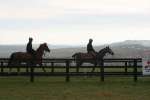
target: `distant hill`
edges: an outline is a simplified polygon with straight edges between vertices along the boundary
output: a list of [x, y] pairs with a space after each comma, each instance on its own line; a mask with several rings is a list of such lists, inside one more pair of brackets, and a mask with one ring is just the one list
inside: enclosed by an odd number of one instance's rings
[[[120, 42], [109, 44], [110, 48], [111, 47], [115, 54], [114, 56], [108, 56], [106, 57], [120, 58], [118, 57], [127, 58], [134, 58], [138, 57], [136, 58], [144, 57], [147, 52], [148, 52], [149, 56], [150, 54], [150, 40], [125, 40], [127, 41]], [[71, 57], [74, 53], [79, 52], [86, 52], [86, 47], [77, 47], [75, 48], [68, 48], [56, 49], [51, 52], [51, 57], [57, 57], [55, 58], [64, 57]], [[94, 47], [96, 51], [98, 51], [105, 47], [107, 45], [99, 45], [101, 46], [96, 46]]]
[[150, 40], [126, 40], [126, 41], [114, 43], [111, 44], [111, 46], [118, 46], [131, 45], [140, 45], [146, 47], [150, 47]]
[[[126, 40], [126, 41], [115, 43], [109, 44], [110, 48], [111, 47], [115, 54], [114, 56], [108, 56], [106, 57], [116, 58], [121, 57], [130, 58], [141, 57], [145, 56], [145, 53], [148, 52], [149, 52], [149, 55], [150, 54], [149, 50], [150, 52], [150, 40]], [[49, 45], [50, 50], [51, 48], [51, 53], [46, 55], [49, 58], [71, 58], [72, 55], [77, 52], [86, 52], [86, 47], [76, 46], [60, 45]], [[0, 57], [9, 57], [12, 52], [15, 52], [20, 51], [25, 52], [25, 45], [0, 45]], [[101, 45], [99, 46], [94, 46], [95, 50], [98, 51], [103, 48], [105, 47], [105, 45]], [[33, 45], [34, 46], [33, 48], [35, 49], [39, 46], [37, 45]]]

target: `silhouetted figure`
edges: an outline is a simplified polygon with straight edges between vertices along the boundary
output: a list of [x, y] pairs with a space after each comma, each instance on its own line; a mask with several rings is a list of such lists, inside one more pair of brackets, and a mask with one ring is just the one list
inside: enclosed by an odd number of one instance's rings
[[96, 53], [92, 45], [93, 40], [91, 39], [89, 39], [89, 43], [87, 45], [87, 51], [90, 55], [91, 53], [93, 57], [94, 56], [95, 58], [96, 54]]
[[35, 55], [35, 51], [36, 50], [32, 49], [32, 42], [33, 40], [30, 36], [29, 41], [27, 44], [26, 50], [28, 54], [29, 53], [33, 55]]
[[32, 48], [32, 44], [33, 38], [29, 37], [29, 43], [28, 41], [26, 49], [27, 53], [28, 53], [32, 55], [33, 59], [31, 63], [34, 64], [34, 62], [36, 58], [36, 53], [34, 49]]

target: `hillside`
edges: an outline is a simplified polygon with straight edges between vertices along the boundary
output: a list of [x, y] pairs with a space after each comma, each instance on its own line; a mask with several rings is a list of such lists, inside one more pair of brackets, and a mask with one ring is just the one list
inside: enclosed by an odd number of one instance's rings
[[[108, 56], [106, 57], [111, 57], [116, 58], [121, 57], [125, 58], [124, 57], [128, 58], [131, 57], [129, 58], [138, 57], [142, 57], [146, 55], [144, 54], [150, 50], [150, 41], [148, 40], [134, 41], [136, 40], [131, 41], [133, 40], [129, 40], [125, 41], [116, 43], [109, 44], [110, 48], [111, 47], [115, 54], [114, 56]], [[68, 46], [62, 45], [64, 46], [59, 45], [61, 46], [55, 45], [57, 46], [53, 45], [49, 45], [49, 48], [51, 48], [51, 53], [46, 55], [49, 58], [71, 58], [72, 55], [77, 52], [86, 52], [86, 47], [78, 47]], [[0, 45], [0, 57], [9, 57], [12, 52], [21, 51], [25, 52], [25, 45]], [[95, 50], [98, 51], [106, 46], [107, 45], [103, 45], [99, 46], [94, 46]], [[34, 46], [34, 49], [38, 48], [37, 47], [37, 46], [38, 45]]]

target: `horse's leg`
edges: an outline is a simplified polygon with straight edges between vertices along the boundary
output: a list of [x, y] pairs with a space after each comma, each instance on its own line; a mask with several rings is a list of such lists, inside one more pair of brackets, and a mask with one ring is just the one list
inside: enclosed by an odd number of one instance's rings
[[20, 73], [20, 69], [18, 65], [17, 68], [17, 73]]
[[95, 70], [95, 66], [96, 68], [97, 64], [95, 61], [94, 64], [93, 68], [91, 72], [94, 72]]
[[17, 73], [20, 74], [20, 66], [22, 66], [21, 63], [22, 62], [17, 62]]
[[11, 73], [11, 67], [12, 65], [10, 61], [8, 64], [9, 72], [7, 73]]
[[12, 60], [10, 59], [8, 63], [8, 67], [9, 69], [8, 73], [11, 73], [12, 67], [11, 69], [12, 65]]
[[80, 72], [79, 71], [80, 62], [77, 62], [76, 65], [76, 72]]
[[44, 67], [43, 64], [40, 64], [40, 65], [42, 68], [45, 73], [46, 71]]
[[9, 66], [9, 73], [11, 73], [12, 68]]
[[42, 68], [45, 73], [46, 71], [44, 67], [43, 66]]
[[[102, 61], [100, 61], [97, 63], [99, 67], [102, 67]], [[100, 69], [100, 71], [101, 71], [101, 70]]]
[[79, 69], [82, 64], [82, 63], [83, 62], [79, 61], [76, 66], [77, 67], [76, 72], [79, 72]]
[[10, 67], [13, 65], [8, 65], [9, 71], [8, 73], [11, 73], [12, 68]]
[[29, 70], [29, 67], [27, 65], [26, 67], [26, 71], [28, 74]]
[[8, 65], [9, 71], [8, 73], [11, 73], [13, 66], [15, 66], [16, 62], [15, 61], [11, 61], [11, 63], [10, 61]]
[[29, 66], [31, 65], [30, 62], [27, 62], [26, 65], [26, 71], [28, 74], [29, 70]]
[[46, 71], [42, 63], [42, 60], [35, 62], [35, 66], [37, 62], [39, 66], [43, 68], [42, 69], [45, 73]]
[[94, 64], [94, 65], [91, 72], [94, 72], [95, 70], [96, 64]]

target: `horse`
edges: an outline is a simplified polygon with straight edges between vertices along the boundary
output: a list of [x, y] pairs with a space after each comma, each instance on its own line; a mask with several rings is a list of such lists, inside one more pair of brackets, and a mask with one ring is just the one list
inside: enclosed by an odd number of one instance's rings
[[[38, 63], [39, 66], [43, 66], [42, 65], [42, 58], [45, 52], [49, 52], [50, 54], [50, 49], [48, 48], [47, 43], [42, 43], [44, 44], [40, 44], [39, 48], [37, 48], [36, 52], [35, 50], [35, 55], [30, 54], [26, 52], [15, 52], [11, 54], [8, 64], [9, 69], [10, 68], [9, 72], [11, 72], [11, 66], [18, 66], [24, 63], [25, 63], [26, 66], [34, 65], [35, 67]], [[42, 68], [45, 73], [45, 69], [42, 67]], [[19, 72], [19, 67], [18, 70]], [[28, 67], [27, 70], [28, 72]]]
[[95, 71], [95, 67], [96, 67], [98, 63], [101, 67], [102, 63], [101, 64], [102, 60], [107, 53], [113, 55], [114, 55], [114, 53], [110, 47], [108, 46], [104, 48], [100, 50], [100, 51], [95, 54], [95, 56], [89, 53], [84, 53], [80, 52], [76, 53], [73, 55], [72, 56], [74, 59], [76, 63], [76, 67], [77, 67], [76, 71], [79, 72], [79, 65], [80, 67], [83, 63], [87, 62], [88, 63], [94, 64], [94, 66], [91, 72], [94, 72]]

